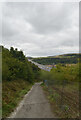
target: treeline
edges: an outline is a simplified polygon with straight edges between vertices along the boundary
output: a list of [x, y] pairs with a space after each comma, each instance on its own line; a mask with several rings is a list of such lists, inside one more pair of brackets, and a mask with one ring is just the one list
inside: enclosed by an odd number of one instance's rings
[[32, 60], [40, 64], [46, 65], [59, 64], [59, 63], [64, 64], [74, 64], [78, 63], [79, 55], [71, 56], [71, 54], [69, 58], [67, 55], [61, 58], [60, 57], [56, 58], [52, 57], [54, 58], [46, 57], [48, 58], [35, 58]]
[[77, 57], [81, 56], [81, 54], [76, 53], [78, 54], [72, 53], [74, 54], [65, 54], [62, 56], [66, 56]]
[[40, 73], [39, 74], [40, 69], [35, 65], [29, 62], [23, 53], [24, 52], [20, 50], [19, 52], [16, 47], [16, 49], [15, 49], [12, 47], [11, 46], [10, 50], [6, 48], [5, 49], [2, 45], [2, 77], [3, 81], [5, 80], [9, 81], [18, 79], [22, 79], [27, 81], [31, 83], [35, 82], [33, 81], [35, 80], [39, 77]]

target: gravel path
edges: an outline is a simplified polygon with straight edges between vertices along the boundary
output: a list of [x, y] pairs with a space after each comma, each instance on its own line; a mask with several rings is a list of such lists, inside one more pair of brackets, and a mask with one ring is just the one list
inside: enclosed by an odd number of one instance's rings
[[40, 87], [40, 83], [36, 83], [32, 88], [27, 95], [25, 95], [24, 99], [22, 101], [14, 112], [10, 117], [11, 118], [54, 118], [54, 114], [52, 112], [50, 108], [50, 105], [44, 94], [41, 85]]

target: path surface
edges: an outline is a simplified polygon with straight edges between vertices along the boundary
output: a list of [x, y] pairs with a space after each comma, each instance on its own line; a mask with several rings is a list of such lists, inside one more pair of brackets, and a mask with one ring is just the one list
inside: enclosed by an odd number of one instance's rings
[[54, 118], [54, 114], [52, 112], [50, 108], [50, 105], [44, 94], [41, 85], [40, 87], [40, 83], [36, 83], [33, 87], [31, 91], [30, 91], [28, 95], [26, 95], [24, 99], [19, 108], [15, 111], [11, 117], [14, 118]]

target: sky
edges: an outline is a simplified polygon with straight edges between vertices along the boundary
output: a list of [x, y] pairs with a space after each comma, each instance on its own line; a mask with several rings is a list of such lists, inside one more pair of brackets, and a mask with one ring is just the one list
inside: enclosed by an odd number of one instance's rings
[[46, 2], [44, 3], [40, 2], [36, 3], [32, 2], [18, 2], [10, 3], [12, 2], [8, 2], [3, 4], [2, 15], [2, 30], [0, 35], [0, 39], [2, 34], [2, 43], [5, 47], [9, 48], [12, 46], [19, 49], [19, 50], [23, 50], [25, 55], [28, 56], [35, 57], [52, 56], [61, 54], [72, 53], [78, 53], [79, 51], [79, 3], [73, 2], [67, 2], [69, 3], [61, 2], [53, 2], [55, 3], [49, 2], [51, 3]]

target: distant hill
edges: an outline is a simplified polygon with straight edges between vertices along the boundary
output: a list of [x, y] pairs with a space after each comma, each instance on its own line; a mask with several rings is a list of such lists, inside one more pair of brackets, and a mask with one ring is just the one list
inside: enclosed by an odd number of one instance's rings
[[81, 52], [80, 54], [76, 53], [71, 53], [73, 54], [66, 54], [55, 56], [42, 57], [38, 58], [32, 58], [32, 60], [40, 64], [46, 65], [59, 64], [59, 63], [64, 64], [76, 64], [78, 61], [79, 57], [81, 57]]
[[28, 56], [27, 59], [33, 59], [33, 58]]

